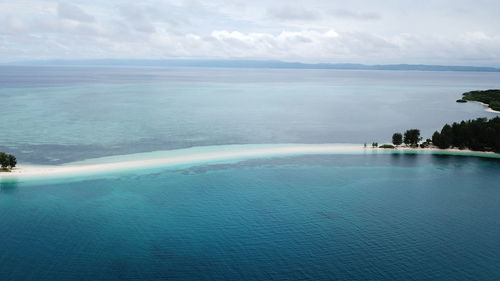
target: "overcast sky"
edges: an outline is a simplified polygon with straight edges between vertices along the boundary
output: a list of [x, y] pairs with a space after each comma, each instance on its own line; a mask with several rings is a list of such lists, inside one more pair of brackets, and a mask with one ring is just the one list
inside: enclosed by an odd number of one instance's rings
[[308, 62], [347, 62], [372, 64], [407, 63], [500, 66], [500, 1], [496, 0], [380, 0], [376, 1], [346, 0], [311, 0], [307, 1], [261, 0], [246, 1], [234, 0], [221, 1], [173, 0], [89, 0], [60, 1], [39, 0], [0, 0], [0, 62], [23, 60], [52, 59], [124, 58], [142, 58], [265, 59]]

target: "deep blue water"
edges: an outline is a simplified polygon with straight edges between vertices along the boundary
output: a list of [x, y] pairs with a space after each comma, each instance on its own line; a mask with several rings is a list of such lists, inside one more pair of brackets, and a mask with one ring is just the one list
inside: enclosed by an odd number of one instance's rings
[[454, 156], [369, 154], [289, 157], [285, 158], [252, 160], [235, 164], [203, 166], [151, 174], [135, 174], [77, 182], [40, 185], [26, 185], [22, 183], [3, 183], [0, 190], [0, 275], [2, 280], [421, 280], [500, 280], [500, 187], [498, 183], [500, 164], [498, 160]]

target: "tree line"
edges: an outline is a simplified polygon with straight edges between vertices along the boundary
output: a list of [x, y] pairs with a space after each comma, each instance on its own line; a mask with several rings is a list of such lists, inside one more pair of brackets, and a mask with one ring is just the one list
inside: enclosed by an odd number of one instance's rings
[[461, 149], [469, 149], [479, 151], [492, 151], [500, 153], [500, 117], [496, 117], [489, 120], [486, 118], [480, 118], [473, 120], [463, 121], [459, 123], [448, 124], [444, 125], [440, 132], [436, 131], [432, 137], [432, 141], [433, 145], [443, 149], [454, 147]]
[[0, 167], [3, 169], [11, 169], [15, 167], [17, 163], [17, 160], [15, 156], [13, 155], [2, 152], [0, 152]]
[[486, 118], [479, 118], [474, 120], [462, 121], [459, 123], [456, 122], [451, 125], [445, 124], [441, 130], [434, 133], [432, 139], [428, 139], [420, 144], [422, 138], [418, 129], [413, 129], [407, 130], [404, 134], [398, 133], [394, 133], [392, 137], [392, 143], [396, 146], [403, 144], [413, 147], [420, 147], [424, 148], [432, 145], [442, 149], [452, 148], [467, 149], [478, 151], [491, 151], [500, 153], [500, 117], [496, 117], [489, 120]]

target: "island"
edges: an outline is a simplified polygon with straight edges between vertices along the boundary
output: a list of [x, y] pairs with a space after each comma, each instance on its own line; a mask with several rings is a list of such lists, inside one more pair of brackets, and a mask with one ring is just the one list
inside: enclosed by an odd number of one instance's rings
[[413, 148], [450, 149], [454, 149], [500, 153], [500, 117], [496, 117], [491, 119], [483, 118], [479, 118], [474, 120], [462, 121], [460, 123], [446, 124], [442, 127], [441, 131], [434, 132], [431, 139], [427, 139], [421, 143], [420, 131], [416, 129], [407, 130], [404, 134], [398, 133], [393, 133], [392, 140], [393, 145], [385, 144], [377, 147], [379, 148], [392, 149], [397, 148], [404, 143], [406, 147]]
[[458, 100], [457, 101], [457, 102], [462, 103], [464, 103], [468, 101], [473, 101], [482, 103], [486, 105], [492, 110], [496, 111], [500, 111], [500, 90], [498, 89], [489, 89], [491, 90], [477, 91], [472, 91], [464, 93], [462, 98]]

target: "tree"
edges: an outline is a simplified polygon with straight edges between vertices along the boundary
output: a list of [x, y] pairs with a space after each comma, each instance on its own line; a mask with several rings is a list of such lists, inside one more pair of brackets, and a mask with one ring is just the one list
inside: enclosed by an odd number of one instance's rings
[[394, 133], [392, 137], [392, 143], [397, 146], [402, 144], [403, 140], [403, 137], [401, 133]]
[[437, 131], [436, 130], [432, 136], [432, 143], [433, 145], [441, 148], [442, 143], [441, 138], [441, 134]]
[[420, 130], [416, 129], [409, 129], [411, 130], [407, 130], [404, 134], [404, 138], [403, 142], [407, 145], [411, 145], [414, 146], [418, 145], [418, 142], [422, 139], [420, 136]]
[[2, 152], [0, 152], [0, 164], [1, 168], [5, 169], [6, 168], [8, 167], [9, 163], [7, 158], [7, 154], [6, 154]]
[[8, 163], [10, 167], [10, 168], [14, 168], [16, 166], [17, 162], [17, 160], [15, 156], [10, 154], [7, 157]]
[[0, 166], [2, 169], [13, 168], [16, 166], [17, 162], [16, 158], [14, 155], [3, 153], [5, 152], [0, 152]]

